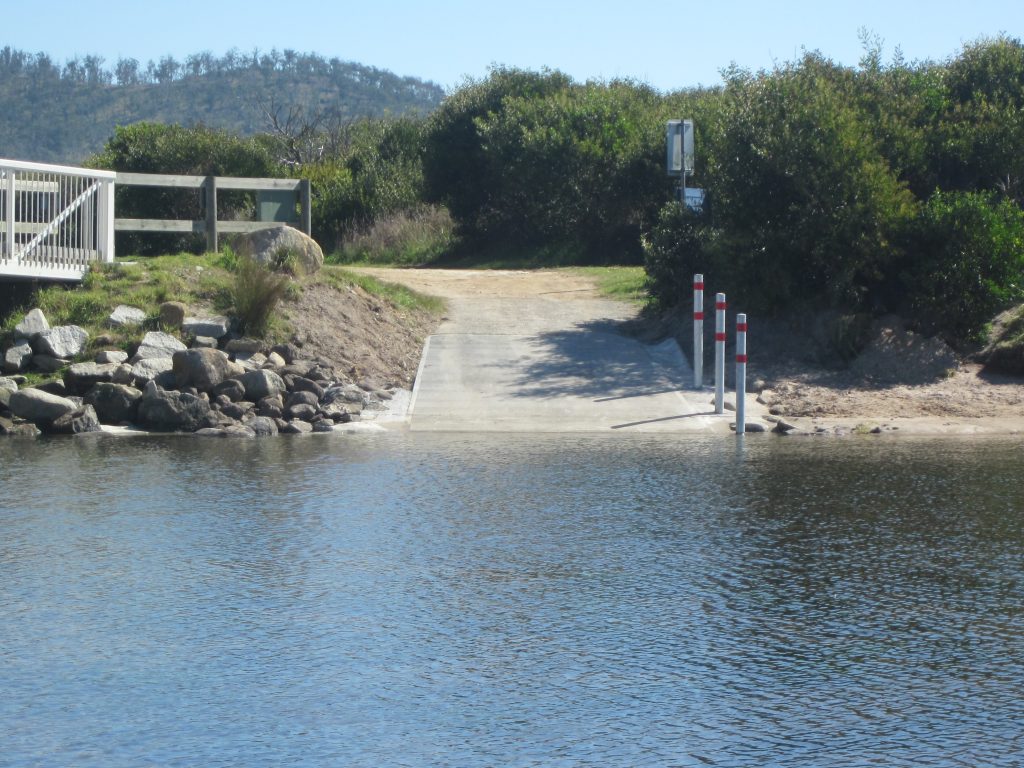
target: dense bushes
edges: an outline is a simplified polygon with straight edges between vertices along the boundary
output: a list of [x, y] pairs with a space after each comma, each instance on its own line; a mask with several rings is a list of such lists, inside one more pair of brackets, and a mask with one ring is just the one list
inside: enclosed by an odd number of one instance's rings
[[794, 305], [847, 312], [902, 311], [925, 330], [941, 332], [953, 342], [977, 338], [987, 318], [1021, 296], [1024, 242], [1020, 203], [1022, 165], [1019, 149], [1024, 138], [1024, 49], [1019, 42], [1002, 38], [968, 46], [961, 57], [945, 65], [896, 63], [883, 68], [876, 54], [867, 56], [860, 69], [842, 68], [815, 54], [769, 72], [730, 71], [698, 124], [699, 180], [713, 203], [713, 215], [692, 221], [670, 204], [649, 236], [645, 254], [653, 293], [665, 305], [678, 302], [693, 271], [715, 274], [715, 283], [750, 311], [783, 312]]
[[[201, 126], [188, 128], [182, 126], [151, 123], [138, 123], [133, 125], [118, 127], [102, 152], [90, 159], [89, 166], [125, 172], [200, 175], [271, 177], [282, 175], [282, 170], [262, 143]], [[194, 190], [121, 186], [117, 190], [116, 210], [119, 218], [138, 218], [199, 220], [203, 218], [203, 203], [200, 193]], [[123, 232], [118, 234], [116, 246], [119, 252], [146, 255], [184, 251], [201, 252], [206, 242], [196, 236]], [[223, 192], [217, 196], [220, 219], [230, 218], [233, 212], [240, 217], [251, 213], [252, 195], [236, 192]]]

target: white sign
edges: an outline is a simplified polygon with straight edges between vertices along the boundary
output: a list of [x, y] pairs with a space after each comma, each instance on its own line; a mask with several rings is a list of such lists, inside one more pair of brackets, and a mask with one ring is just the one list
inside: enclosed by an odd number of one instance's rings
[[667, 173], [676, 177], [683, 173], [692, 174], [694, 170], [694, 139], [693, 120], [669, 120], [667, 124]]
[[705, 191], [700, 188], [688, 188], [685, 189], [685, 198], [684, 202], [687, 208], [696, 212], [702, 212], [705, 198]]

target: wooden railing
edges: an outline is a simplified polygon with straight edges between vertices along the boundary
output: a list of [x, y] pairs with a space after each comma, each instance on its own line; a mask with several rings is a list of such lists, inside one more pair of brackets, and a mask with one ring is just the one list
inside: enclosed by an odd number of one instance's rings
[[112, 172], [0, 159], [0, 276], [72, 280], [79, 280], [92, 262], [114, 260], [114, 217], [113, 188], [116, 174]]
[[[205, 194], [205, 218], [197, 220], [153, 219], [136, 219], [118, 218], [114, 220], [114, 228], [119, 231], [167, 232], [205, 234], [208, 252], [217, 252], [219, 234], [247, 232], [289, 224], [311, 236], [311, 192], [309, 180], [149, 174], [118, 172], [117, 185], [177, 188], [203, 190]], [[270, 220], [254, 221], [220, 220], [217, 214], [217, 196], [219, 190], [240, 190], [257, 192], [257, 208], [292, 214], [298, 202], [299, 217], [266, 215], [259, 217]]]

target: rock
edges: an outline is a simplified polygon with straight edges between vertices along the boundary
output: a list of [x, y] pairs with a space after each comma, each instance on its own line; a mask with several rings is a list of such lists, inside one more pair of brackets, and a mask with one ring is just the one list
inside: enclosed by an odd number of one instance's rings
[[263, 398], [258, 402], [257, 411], [260, 416], [272, 418], [281, 418], [283, 414], [284, 406], [279, 394], [274, 396]]
[[64, 415], [76, 410], [76, 404], [67, 398], [47, 392], [37, 388], [26, 388], [10, 394], [9, 409], [15, 416], [37, 424], [49, 424]]
[[225, 428], [209, 427], [204, 427], [196, 430], [193, 434], [197, 437], [225, 437]]
[[334, 431], [334, 424], [332, 421], [324, 420], [313, 423], [313, 433], [328, 433]]
[[114, 372], [112, 380], [114, 383], [130, 385], [134, 381], [132, 374], [133, 366], [126, 363], [120, 363]]
[[284, 426], [279, 427], [279, 434], [310, 434], [313, 430], [312, 424], [299, 420], [286, 421]]
[[293, 361], [280, 371], [282, 375], [290, 375], [303, 377], [307, 378], [310, 377], [311, 373], [317, 366], [315, 361], [298, 359]]
[[285, 362], [285, 364], [290, 364], [295, 360], [299, 358], [301, 353], [299, 347], [292, 343], [277, 344], [271, 348], [271, 352], [280, 356]]
[[70, 361], [67, 359], [59, 358], [44, 354], [35, 354], [32, 358], [31, 364], [34, 369], [44, 373], [55, 373], [68, 365]]
[[125, 305], [118, 305], [109, 316], [107, 320], [108, 325], [115, 327], [121, 327], [141, 325], [146, 319], [146, 313], [141, 309]]
[[772, 431], [781, 434], [786, 434], [797, 429], [797, 426], [781, 418], [775, 418], [775, 425]]
[[272, 351], [267, 357], [267, 361], [265, 365], [274, 368], [282, 368], [287, 364], [283, 357], [282, 357], [277, 353]]
[[273, 419], [263, 416], [257, 416], [247, 420], [246, 425], [253, 431], [256, 436], [276, 436], [279, 431], [277, 425]]
[[126, 422], [136, 422], [138, 411], [138, 406], [143, 394], [140, 390], [126, 385], [113, 383], [99, 383], [90, 390], [85, 396], [85, 403], [93, 407], [101, 423], [117, 425]]
[[225, 348], [228, 353], [234, 354], [236, 353], [241, 354], [250, 355], [262, 352], [264, 345], [263, 341], [247, 338], [233, 339], [226, 344]]
[[238, 379], [227, 379], [213, 388], [212, 394], [225, 396], [231, 402], [235, 402], [243, 399], [245, 395], [245, 387]]
[[170, 374], [173, 378], [173, 359], [170, 357], [155, 357], [142, 359], [135, 363], [131, 369], [131, 381], [143, 385], [150, 381], [154, 380], [164, 374]]
[[311, 379], [303, 377], [297, 376], [293, 378], [291, 390], [295, 392], [306, 392], [314, 394], [318, 402], [323, 398], [325, 393], [324, 389]]
[[59, 417], [45, 430], [55, 434], [79, 434], [95, 432], [101, 432], [102, 428], [96, 412], [92, 405], [85, 405], [80, 408]]
[[323, 266], [324, 258], [321, 248], [314, 240], [294, 228], [283, 226], [259, 230], [240, 236], [235, 245], [236, 253], [241, 257], [249, 257], [273, 269], [290, 268], [289, 271], [301, 274], [313, 274]]
[[40, 333], [51, 328], [42, 310], [38, 308], [34, 308], [28, 312], [20, 322], [14, 327], [14, 336], [17, 338], [24, 338], [30, 340]]
[[172, 358], [172, 364], [178, 388], [193, 386], [200, 391], [209, 392], [226, 380], [243, 372], [238, 364], [231, 362], [226, 353], [216, 349], [198, 348], [175, 352]]
[[247, 371], [256, 370], [264, 367], [266, 363], [266, 357], [261, 353], [257, 353], [252, 354], [244, 353], [235, 353], [234, 357], [237, 364]]
[[240, 401], [238, 402], [229, 402], [220, 406], [221, 413], [230, 418], [236, 420], [240, 420], [251, 412], [254, 407], [253, 403], [246, 401]]
[[205, 336], [196, 336], [191, 345], [192, 348], [218, 348], [218, 341], [216, 338]]
[[185, 318], [181, 326], [183, 333], [190, 336], [199, 337], [208, 337], [219, 339], [227, 334], [230, 326], [229, 320], [226, 317], [220, 316], [209, 318]]
[[35, 336], [32, 343], [34, 350], [39, 354], [59, 358], [73, 358], [80, 354], [84, 349], [89, 337], [87, 332], [82, 328], [76, 325], [69, 325], [50, 328], [42, 331]]
[[122, 350], [102, 350], [96, 354], [95, 362], [100, 364], [117, 363], [117, 364], [124, 363], [128, 360], [128, 354]]
[[248, 426], [241, 424], [236, 424], [224, 428], [224, 436], [231, 438], [242, 438], [251, 439], [256, 437], [256, 432]]
[[[745, 433], [763, 433], [767, 431], [767, 429], [765, 425], [759, 422], [747, 421], [749, 422], [745, 422], [744, 429]], [[730, 428], [734, 431], [736, 430], [736, 423], [730, 424]]]
[[162, 326], [177, 329], [181, 328], [187, 312], [187, 308], [184, 303], [175, 301], [169, 301], [161, 304], [159, 311], [159, 319]]
[[114, 375], [119, 368], [119, 364], [115, 363], [102, 364], [91, 362], [72, 364], [65, 373], [64, 380], [69, 390], [77, 393], [83, 394], [98, 383], [113, 381]]
[[293, 419], [299, 419], [303, 421], [312, 422], [317, 414], [317, 409], [315, 405], [311, 405], [304, 403], [298, 403], [286, 408], [284, 414], [286, 418]]
[[159, 430], [194, 431], [201, 427], [204, 419], [210, 412], [209, 402], [192, 394], [164, 390], [154, 382], [149, 382], [139, 403], [138, 420], [143, 424]]
[[1, 416], [0, 417], [0, 435], [11, 436], [20, 436], [35, 437], [42, 433], [32, 422], [17, 421]]
[[186, 345], [172, 335], [161, 332], [152, 331], [146, 333], [131, 360], [132, 364], [142, 360], [158, 358], [171, 358], [175, 352], [186, 350]]
[[15, 373], [24, 370], [32, 360], [33, 352], [31, 345], [27, 340], [20, 340], [5, 351], [4, 360], [4, 373]]
[[49, 381], [37, 385], [33, 388], [61, 397], [69, 397], [66, 386], [63, 381], [58, 379]]
[[18, 385], [12, 378], [0, 377], [0, 410], [8, 408], [11, 394], [18, 390]]
[[256, 403], [266, 397], [280, 394], [286, 391], [285, 383], [278, 374], [269, 370], [262, 369], [247, 372], [238, 378], [245, 388], [245, 398]]
[[312, 392], [300, 390], [289, 394], [284, 403], [286, 408], [290, 408], [297, 405], [304, 404], [316, 407], [319, 403], [319, 398]]

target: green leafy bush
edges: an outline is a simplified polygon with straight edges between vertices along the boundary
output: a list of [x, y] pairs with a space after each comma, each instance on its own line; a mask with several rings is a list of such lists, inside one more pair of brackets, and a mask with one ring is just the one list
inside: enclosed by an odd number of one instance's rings
[[953, 342], [980, 341], [986, 324], [998, 312], [1024, 299], [1024, 212], [1011, 201], [999, 199], [990, 193], [937, 192], [921, 209], [920, 213], [910, 226], [907, 261], [900, 276], [910, 312], [925, 330], [942, 333]]

